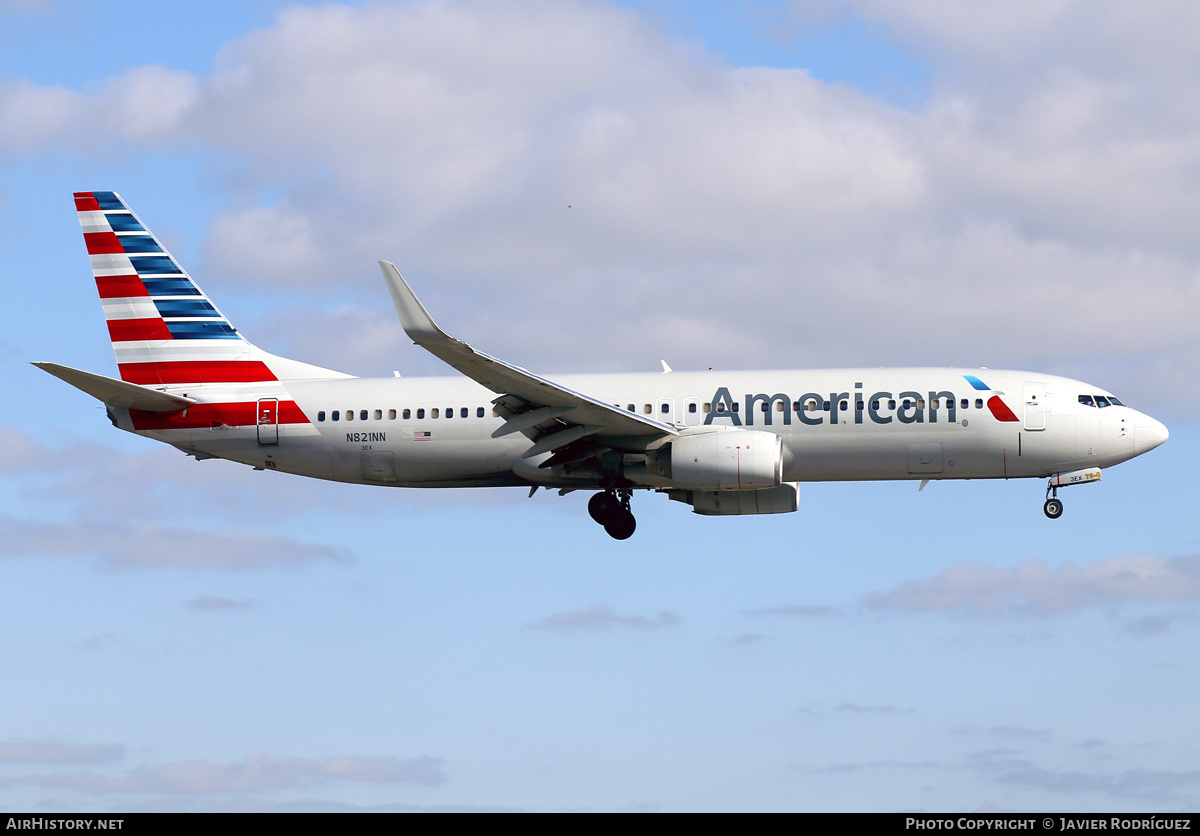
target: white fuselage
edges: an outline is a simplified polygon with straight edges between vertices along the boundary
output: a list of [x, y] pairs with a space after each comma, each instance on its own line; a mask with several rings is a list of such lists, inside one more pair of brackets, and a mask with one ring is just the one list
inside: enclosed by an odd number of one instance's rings
[[[561, 385], [692, 433], [690, 428], [737, 427], [778, 433], [786, 449], [784, 481], [806, 481], [1045, 477], [1061, 472], [1113, 466], [1159, 445], [1168, 434], [1159, 422], [1126, 406], [1085, 406], [1079, 396], [1108, 395], [1101, 389], [1070, 379], [1017, 371], [904, 368], [554, 376]], [[296, 403], [291, 419], [282, 407], [258, 426], [226, 426], [215, 420], [208, 427], [135, 429], [126, 410], [112, 410], [119, 426], [201, 455], [230, 459], [257, 467], [346, 482], [418, 487], [520, 485], [583, 487], [597, 483], [596, 474], [564, 468], [537, 468], [547, 455], [521, 459], [533, 442], [520, 433], [491, 437], [505, 421], [493, 413], [494, 393], [465, 377], [293, 380], [271, 384], [198, 384], [169, 388], [205, 404], [275, 398]], [[629, 465], [637, 487], [667, 488], [671, 481]], [[1002, 401], [999, 414], [988, 403], [995, 396]]]

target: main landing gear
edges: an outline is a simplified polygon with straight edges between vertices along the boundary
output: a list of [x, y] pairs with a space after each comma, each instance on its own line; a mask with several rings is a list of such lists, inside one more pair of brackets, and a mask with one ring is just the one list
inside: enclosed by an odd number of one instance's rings
[[616, 540], [625, 540], [632, 536], [636, 528], [636, 522], [630, 508], [631, 492], [628, 488], [618, 490], [607, 490], [597, 493], [589, 500], [588, 507], [589, 514], [596, 522], [603, 526], [608, 534]]
[[1063, 513], [1063, 502], [1057, 498], [1057, 487], [1053, 485], [1053, 479], [1047, 488], [1047, 498], [1044, 504], [1044, 512], [1047, 517], [1051, 519], [1058, 519]]

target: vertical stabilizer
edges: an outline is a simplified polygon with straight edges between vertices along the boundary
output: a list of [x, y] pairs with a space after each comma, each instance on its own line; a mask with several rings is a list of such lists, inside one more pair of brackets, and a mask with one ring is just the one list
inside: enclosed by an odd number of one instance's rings
[[340, 373], [276, 357], [254, 347], [236, 329], [116, 193], [109, 191], [75, 192], [74, 199], [122, 380], [143, 385], [175, 385], [205, 383], [248, 383], [300, 378], [349, 377]]

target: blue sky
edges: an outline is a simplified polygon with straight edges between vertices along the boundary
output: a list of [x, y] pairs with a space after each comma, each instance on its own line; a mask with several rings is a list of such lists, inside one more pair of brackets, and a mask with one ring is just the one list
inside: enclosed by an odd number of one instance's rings
[[[1192, 704], [1200, 572], [1189, 479], [1200, 443], [1188, 381], [1199, 371], [1196, 124], [1194, 16], [1187, 8], [1072, 3], [969, 14], [931, 4], [512, 3], [242, 4], [92, 6], [13, 0], [0, 5], [0, 232], [8, 326], [0, 336], [0, 376], [13, 396], [0, 402], [0, 702], [0, 807], [16, 810], [423, 809], [622, 810], [1174, 810], [1200, 800]], [[660, 496], [637, 496], [638, 534], [625, 544], [608, 540], [585, 515], [585, 496], [498, 490], [423, 492], [327, 484], [202, 461], [112, 429], [93, 401], [28, 364], [45, 359], [112, 375], [115, 369], [69, 194], [78, 189], [118, 190], [241, 329], [265, 349], [361, 375], [444, 373], [400, 334], [374, 261], [396, 260], [441, 324], [485, 350], [541, 372], [675, 369], [918, 364], [1028, 368], [1091, 381], [1169, 424], [1169, 444], [1065, 496], [1063, 519], [1043, 518], [1041, 482], [804, 485], [798, 513], [765, 519], [703, 519]]]

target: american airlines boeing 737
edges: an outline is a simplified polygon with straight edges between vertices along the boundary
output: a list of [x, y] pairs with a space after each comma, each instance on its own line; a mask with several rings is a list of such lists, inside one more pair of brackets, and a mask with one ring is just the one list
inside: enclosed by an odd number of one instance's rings
[[458, 372], [449, 377], [365, 379], [268, 354], [245, 339], [115, 192], [97, 191], [73, 195], [119, 369], [120, 380], [43, 361], [34, 364], [103, 402], [114, 427], [170, 444], [197, 459], [223, 458], [262, 469], [343, 482], [405, 487], [526, 487], [593, 491], [588, 512], [615, 539], [627, 539], [636, 529], [630, 503], [633, 490], [656, 490], [706, 516], [796, 512], [801, 481], [940, 479], [1047, 478], [1044, 514], [1054, 520], [1063, 513], [1058, 488], [1098, 481], [1104, 469], [1151, 450], [1168, 439], [1165, 426], [1095, 386], [1056, 376], [989, 369], [920, 368], [715, 372], [634, 374], [575, 375], [547, 379], [478, 351], [441, 330], [392, 264], [379, 262], [403, 329], [412, 340]]

